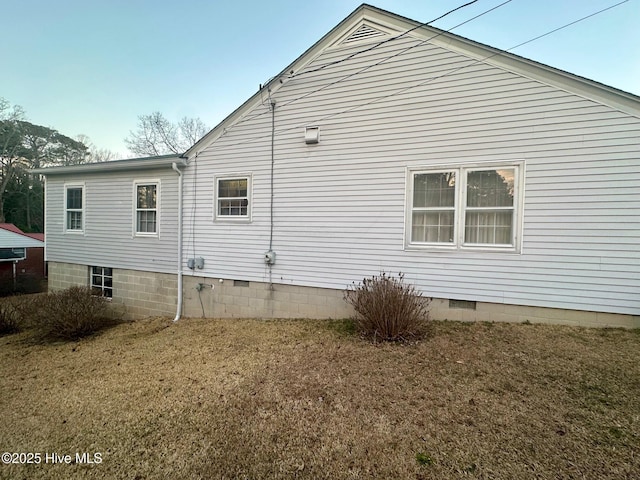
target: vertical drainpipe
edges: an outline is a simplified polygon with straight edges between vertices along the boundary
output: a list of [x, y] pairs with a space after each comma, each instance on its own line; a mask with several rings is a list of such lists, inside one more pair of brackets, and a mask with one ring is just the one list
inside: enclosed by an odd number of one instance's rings
[[177, 163], [173, 161], [172, 168], [178, 175], [178, 248], [177, 257], [178, 267], [177, 271], [178, 279], [177, 296], [178, 294], [177, 303], [177, 308], [175, 317], [172, 321], [177, 322], [180, 318], [182, 309], [183, 297], [183, 274], [182, 266], [183, 234], [183, 175], [182, 171], [178, 168]]

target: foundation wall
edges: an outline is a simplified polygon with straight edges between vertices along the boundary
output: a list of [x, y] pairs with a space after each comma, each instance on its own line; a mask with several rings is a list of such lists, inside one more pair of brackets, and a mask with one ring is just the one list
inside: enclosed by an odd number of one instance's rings
[[[331, 289], [253, 282], [225, 279], [187, 276], [183, 277], [183, 303], [182, 316], [187, 317], [228, 318], [348, 318], [354, 313], [344, 300], [342, 291]], [[443, 299], [433, 299], [430, 308], [431, 318], [435, 320], [544, 323], [591, 327], [611, 327], [640, 328], [640, 316], [538, 307], [476, 302], [460, 302]], [[131, 270], [113, 269], [113, 304], [121, 306], [127, 319], [149, 316], [175, 316], [177, 304], [177, 275]], [[49, 287], [52, 291], [89, 283], [89, 267], [84, 265], [49, 262]]]
[[[267, 283], [208, 278], [196, 277], [184, 277], [183, 312], [185, 316], [196, 317], [236, 317], [277, 318], [347, 318], [353, 312], [343, 299], [343, 293], [339, 290], [276, 284], [271, 287]], [[202, 289], [198, 291], [197, 286], [202, 284]]]
[[[126, 319], [132, 319], [150, 316], [175, 316], [177, 304], [177, 275], [141, 271], [137, 270], [113, 269], [113, 295], [111, 302], [116, 311], [120, 311]], [[76, 286], [89, 286], [89, 266], [56, 262], [49, 262], [49, 290], [54, 291]]]

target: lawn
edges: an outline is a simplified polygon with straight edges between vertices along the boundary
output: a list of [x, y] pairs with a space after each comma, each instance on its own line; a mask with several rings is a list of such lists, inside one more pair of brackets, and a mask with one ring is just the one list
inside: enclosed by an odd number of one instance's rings
[[[41, 454], [40, 464], [0, 466], [0, 478], [229, 479], [353, 479], [368, 478], [403, 479], [640, 479], [640, 331], [509, 324], [435, 322], [431, 338], [412, 344], [372, 344], [349, 333], [348, 323], [336, 321], [182, 320], [174, 325], [169, 319], [155, 318], [124, 324], [80, 342], [39, 344], [24, 333], [0, 337], [0, 451]], [[77, 452], [100, 464], [52, 463]]]

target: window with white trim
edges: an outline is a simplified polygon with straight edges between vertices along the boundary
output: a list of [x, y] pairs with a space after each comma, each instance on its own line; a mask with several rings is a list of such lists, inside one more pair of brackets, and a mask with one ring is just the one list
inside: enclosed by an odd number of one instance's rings
[[113, 273], [112, 268], [95, 266], [91, 266], [90, 283], [91, 289], [98, 295], [108, 298], [113, 298]]
[[156, 235], [158, 232], [158, 211], [157, 207], [158, 183], [136, 183], [135, 188], [135, 231], [136, 235]]
[[443, 247], [467, 249], [480, 249], [518, 251], [520, 235], [519, 226], [521, 215], [521, 176], [522, 168], [520, 164], [493, 165], [489, 166], [460, 167], [441, 169], [413, 169], [409, 171], [408, 186], [410, 193], [408, 197], [406, 241], [408, 247]]
[[84, 185], [65, 185], [65, 231], [67, 232], [82, 233], [84, 229]]
[[248, 220], [250, 217], [251, 176], [238, 176], [236, 177], [220, 177], [215, 179], [216, 212], [215, 217], [218, 219], [243, 219]]

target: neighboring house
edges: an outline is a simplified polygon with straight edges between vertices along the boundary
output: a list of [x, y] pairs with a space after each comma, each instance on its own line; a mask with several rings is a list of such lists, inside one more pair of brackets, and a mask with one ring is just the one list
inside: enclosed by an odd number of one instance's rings
[[33, 234], [25, 233], [13, 224], [0, 223], [0, 292], [5, 293], [16, 290], [19, 286], [28, 291], [38, 291], [40, 283], [44, 278], [46, 273], [44, 257], [44, 234]]
[[382, 271], [401, 272], [426, 295], [434, 298], [432, 316], [439, 319], [537, 321], [591, 325], [640, 326], [640, 97], [513, 55], [363, 4], [183, 155], [39, 170], [46, 178], [46, 227], [51, 288], [90, 283], [127, 306], [132, 316], [181, 312], [184, 316], [342, 317], [350, 314], [341, 292], [353, 282]]

